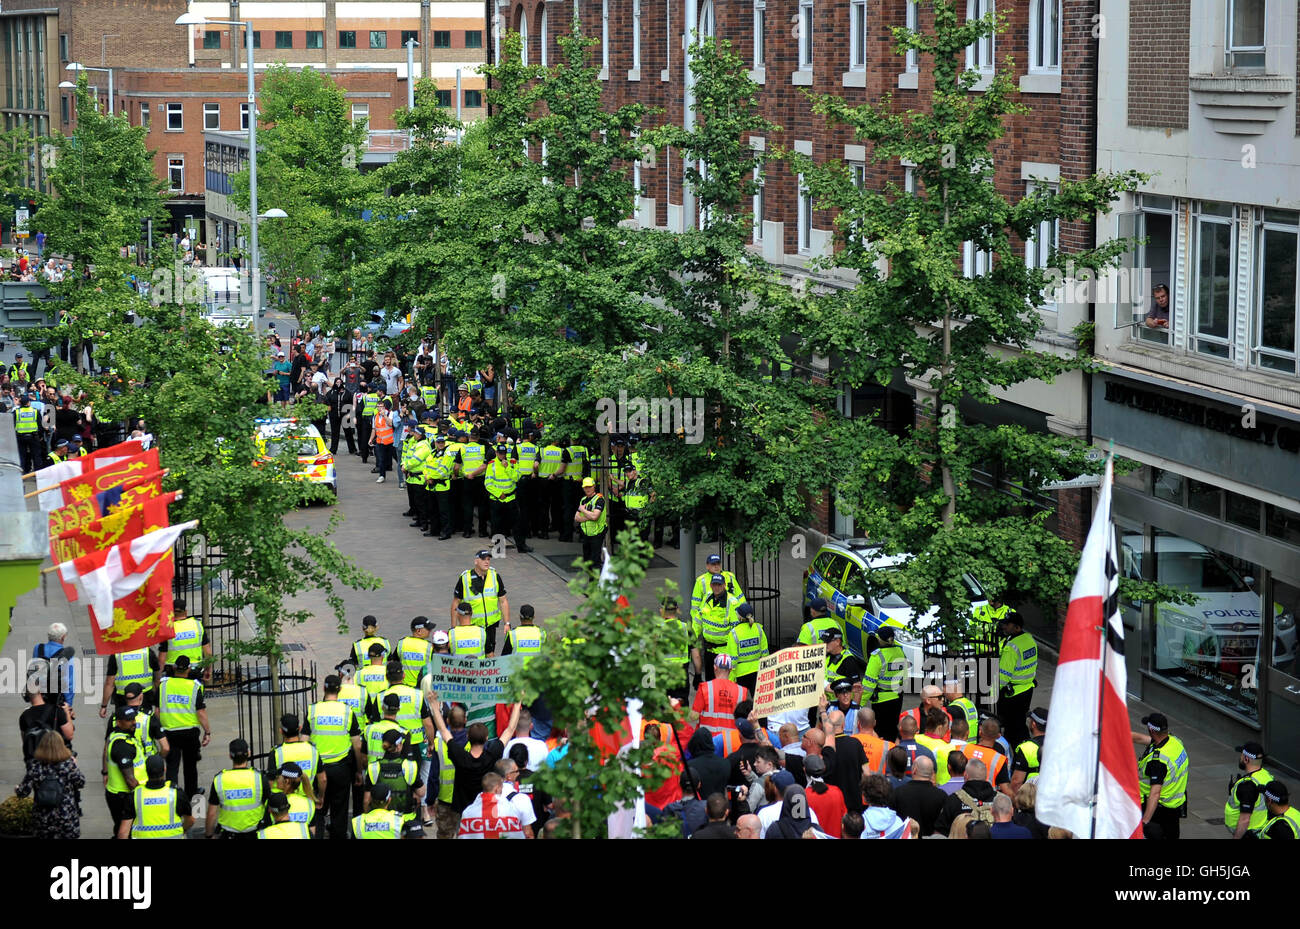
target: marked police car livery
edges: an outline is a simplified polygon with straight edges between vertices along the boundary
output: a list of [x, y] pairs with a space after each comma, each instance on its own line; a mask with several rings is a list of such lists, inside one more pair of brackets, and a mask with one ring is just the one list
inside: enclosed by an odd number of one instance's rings
[[[889, 572], [905, 564], [909, 555], [885, 555], [880, 547], [861, 539], [829, 542], [821, 547], [804, 575], [803, 603], [805, 619], [808, 615], [808, 604], [817, 597], [824, 598], [843, 629], [845, 648], [863, 659], [878, 645], [873, 634], [882, 624], [896, 627], [895, 640], [909, 661], [911, 677], [919, 677], [923, 671], [922, 640], [909, 629], [909, 625], [922, 632], [937, 621], [937, 606], [916, 617], [914, 609], [901, 597], [881, 587], [882, 579], [887, 580]], [[973, 609], [988, 604], [980, 583], [968, 573], [963, 577]], [[869, 589], [866, 580], [869, 571], [876, 585], [874, 590]]]
[[257, 419], [258, 432], [255, 439], [258, 451], [263, 461], [270, 461], [279, 456], [287, 448], [296, 452], [297, 460], [301, 470], [293, 472], [292, 477], [297, 480], [327, 485], [337, 498], [338, 492], [338, 481], [335, 459], [315, 425], [297, 423], [294, 418], [281, 419]]

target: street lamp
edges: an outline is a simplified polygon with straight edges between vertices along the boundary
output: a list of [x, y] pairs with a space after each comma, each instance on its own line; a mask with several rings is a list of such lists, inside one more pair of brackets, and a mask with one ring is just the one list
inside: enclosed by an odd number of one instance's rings
[[103, 68], [89, 67], [77, 62], [70, 62], [65, 66], [67, 70], [75, 72], [84, 71], [90, 71], [108, 73], [108, 112], [111, 116], [114, 112], [114, 91], [113, 72], [111, 68]]
[[[257, 154], [256, 133], [257, 117], [255, 91], [254, 48], [254, 34], [251, 21], [213, 20], [189, 10], [174, 21], [179, 26], [222, 25], [243, 27], [245, 33], [248, 83], [247, 98], [249, 110], [248, 136], [250, 184], [250, 225], [252, 280], [253, 319], [252, 323], [254, 334], [258, 335], [258, 320], [261, 300], [260, 285], [260, 254], [258, 237], [257, 168]], [[268, 215], [273, 212], [283, 215], [283, 211], [268, 211]]]

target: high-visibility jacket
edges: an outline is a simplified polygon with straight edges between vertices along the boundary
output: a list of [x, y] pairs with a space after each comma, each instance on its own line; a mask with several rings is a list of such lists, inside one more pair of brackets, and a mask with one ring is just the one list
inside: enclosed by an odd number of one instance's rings
[[191, 664], [196, 664], [203, 659], [202, 644], [204, 629], [200, 621], [191, 617], [174, 621], [173, 628], [174, 632], [173, 637], [168, 643], [168, 662], [174, 664], [177, 659], [183, 656], [189, 657]]
[[15, 432], [19, 435], [33, 434], [39, 429], [39, 413], [30, 407], [21, 407], [15, 410]]
[[517, 448], [519, 473], [521, 478], [527, 478], [533, 476], [535, 467], [538, 463], [540, 450], [536, 444], [530, 440], [521, 441]]
[[289, 822], [299, 823], [305, 826], [309, 826], [316, 813], [315, 804], [300, 792], [296, 791], [287, 796], [290, 809]]
[[370, 665], [360, 669], [356, 674], [355, 679], [366, 691], [367, 701], [378, 696], [387, 686], [386, 666], [382, 663], [378, 665]]
[[957, 713], [961, 713], [966, 719], [968, 727], [968, 734], [971, 739], [976, 738], [979, 722], [978, 711], [972, 701], [964, 697], [951, 700], [947, 706], [951, 720], [955, 718]]
[[404, 745], [407, 734], [405, 728], [395, 720], [386, 717], [378, 721], [367, 725], [363, 732], [363, 743], [367, 759], [371, 760], [383, 757], [385, 753], [383, 738], [386, 733], [396, 730], [403, 734]]
[[[1261, 789], [1275, 779], [1271, 773], [1262, 768], [1256, 771], [1238, 777], [1230, 785], [1228, 798], [1224, 810], [1224, 824], [1231, 831], [1235, 831], [1241, 817], [1241, 808], [1236, 796], [1236, 788], [1243, 780], [1251, 780]], [[1248, 827], [1252, 831], [1260, 829], [1269, 818], [1263, 798], [1259, 797], [1251, 812]]]
[[377, 643], [383, 646], [384, 661], [391, 650], [390, 642], [384, 637], [376, 636], [367, 636], [354, 641], [352, 648], [352, 655], [358, 668], [368, 666], [370, 659], [368, 654], [370, 646]]
[[436, 385], [430, 384], [420, 386], [420, 394], [422, 402], [431, 409], [436, 407], [438, 402], [438, 389]]
[[359, 724], [365, 717], [365, 713], [368, 697], [363, 687], [355, 682], [343, 682], [340, 687], [337, 699], [351, 708]]
[[465, 443], [461, 441], [458, 433], [454, 429], [450, 434], [444, 450], [444, 456], [451, 459], [453, 467], [453, 479], [460, 479], [463, 475], [462, 453], [466, 447]]
[[[719, 757], [725, 758], [740, 748], [742, 741], [738, 728], [725, 729], [714, 737], [715, 741], [715, 750]], [[720, 739], [720, 751], [718, 749]]]
[[1283, 814], [1269, 818], [1259, 830], [1259, 838], [1264, 839], [1270, 838], [1268, 831], [1279, 821], [1287, 823], [1292, 833], [1292, 838], [1300, 840], [1300, 810], [1291, 805]]
[[310, 833], [306, 824], [289, 820], [275, 823], [258, 831], [258, 839], [311, 839]]
[[152, 684], [153, 671], [150, 665], [150, 650], [146, 648], [120, 653], [116, 656], [117, 670], [114, 680], [114, 692], [121, 695], [130, 683], [140, 684], [143, 689], [148, 690]]
[[761, 659], [769, 653], [767, 637], [764, 630], [757, 622], [740, 622], [731, 629], [728, 643], [724, 650], [733, 657], [733, 675], [738, 678], [744, 675], [757, 672]]
[[625, 505], [629, 511], [638, 511], [643, 509], [649, 504], [649, 496], [644, 487], [642, 479], [638, 477], [634, 482], [625, 489], [624, 498]]
[[448, 634], [451, 655], [474, 657], [482, 659], [486, 657], [486, 632], [483, 626], [476, 625], [456, 626]]
[[422, 433], [417, 433], [418, 437], [410, 441], [404, 441], [402, 445], [402, 466], [407, 482], [416, 486], [423, 486], [425, 482], [425, 474], [424, 461], [433, 453], [429, 443]]
[[1041, 762], [1042, 736], [1020, 742], [1017, 747], [1028, 766], [1026, 781], [1036, 780], [1040, 772]]
[[485, 462], [485, 448], [480, 442], [470, 442], [461, 446], [460, 451], [460, 457], [462, 469], [462, 476], [469, 476], [470, 472], [474, 471], [483, 466]]
[[512, 653], [523, 655], [525, 663], [530, 658], [540, 653], [546, 638], [546, 631], [534, 625], [524, 625], [511, 629], [506, 638], [511, 645]]
[[326, 765], [338, 762], [346, 758], [351, 750], [351, 723], [354, 716], [352, 708], [338, 700], [325, 700], [311, 705], [308, 710], [307, 717], [311, 727], [309, 738], [318, 751], [321, 763]]
[[105, 788], [108, 793], [125, 794], [132, 790], [119, 766], [111, 761], [113, 748], [117, 742], [129, 742], [135, 749], [132, 773], [138, 784], [146, 783], [145, 757], [133, 733], [115, 729], [108, 737], [107, 744], [109, 763], [107, 769]]
[[449, 491], [455, 468], [455, 459], [446, 449], [440, 454], [435, 448], [423, 461], [423, 475], [425, 486], [437, 493]]
[[988, 774], [987, 780], [991, 784], [997, 784], [1004, 766], [1009, 763], [1007, 757], [995, 748], [983, 746], [975, 742], [968, 742], [960, 749], [968, 760], [978, 759], [985, 764]]
[[402, 834], [403, 822], [402, 816], [398, 813], [382, 809], [377, 809], [353, 818], [352, 822], [354, 837], [358, 839], [400, 839]]
[[473, 610], [474, 623], [485, 628], [495, 625], [501, 618], [499, 598], [499, 577], [494, 568], [488, 568], [482, 580], [482, 590], [479, 594], [472, 593], [472, 583], [476, 576], [472, 569], [464, 571], [460, 577], [462, 594], [461, 600], [470, 604]]
[[400, 702], [396, 717], [397, 721], [407, 733], [407, 744], [412, 747], [424, 744], [425, 738], [422, 710], [424, 699], [422, 692], [413, 687], [402, 684], [393, 686], [384, 691], [379, 700], [380, 707], [384, 698], [390, 693], [397, 694]]
[[894, 744], [877, 736], [861, 733], [857, 733], [851, 736], [862, 744], [868, 763], [868, 772], [878, 774], [886, 774], [887, 757]]
[[130, 836], [134, 839], [177, 839], [185, 837], [183, 822], [177, 811], [177, 790], [167, 781], [162, 788], [150, 788], [142, 784], [135, 789], [133, 797], [134, 813]]
[[428, 662], [432, 652], [432, 643], [426, 638], [407, 635], [398, 642], [393, 655], [400, 660], [403, 671], [403, 683], [410, 688], [418, 684], [420, 674]]
[[978, 622], [987, 623], [996, 628], [996, 623], [1008, 614], [1010, 608], [1005, 604], [995, 609], [990, 604], [986, 603], [972, 610], [972, 618]]
[[375, 414], [384, 395], [376, 390], [363, 395], [362, 417], [371, 417]]
[[826, 616], [812, 619], [804, 623], [796, 639], [797, 644], [804, 645], [815, 645], [821, 641], [821, 634], [828, 630], [834, 630], [843, 631], [840, 622], [833, 616]]
[[386, 785], [391, 791], [389, 808], [394, 812], [401, 814], [404, 822], [411, 822], [416, 816], [416, 803], [413, 795], [414, 785], [419, 773], [419, 763], [405, 758], [382, 758], [368, 763], [367, 774], [370, 785]]
[[[598, 536], [605, 531], [608, 514], [608, 506], [599, 510], [599, 517], [595, 520], [587, 520], [580, 523], [580, 527], [583, 534], [590, 537]], [[597, 501], [603, 499], [603, 495], [597, 492], [580, 500], [580, 507], [591, 508], [595, 506]]]
[[538, 477], [549, 477], [565, 470], [565, 464], [563, 460], [563, 450], [559, 445], [549, 444], [541, 449], [541, 461], [538, 471]]
[[1151, 790], [1146, 773], [1146, 765], [1155, 758], [1159, 758], [1166, 765], [1166, 775], [1158, 802], [1160, 806], [1168, 808], [1179, 808], [1186, 802], [1186, 796], [1189, 768], [1188, 756], [1185, 748], [1179, 739], [1169, 735], [1159, 747], [1152, 743], [1139, 761], [1140, 780], [1139, 785], [1141, 799], [1144, 804]]
[[490, 462], [484, 475], [485, 489], [490, 498], [499, 502], [509, 502], [514, 500], [517, 485], [520, 477], [520, 473], [517, 465], [511, 464], [508, 460], [503, 464], [498, 458]]
[[699, 706], [699, 724], [715, 732], [736, 727], [734, 711], [737, 704], [749, 698], [749, 690], [737, 684], [733, 681], [717, 678], [699, 685], [693, 708]]
[[935, 769], [936, 785], [940, 787], [950, 779], [950, 775], [948, 771], [947, 759], [949, 752], [955, 750], [942, 740], [923, 733], [918, 733], [915, 737], [916, 743], [930, 749], [935, 758]]
[[169, 677], [163, 679], [160, 685], [159, 700], [159, 714], [160, 724], [163, 730], [180, 730], [200, 727], [200, 722], [197, 712], [197, 701], [203, 690], [202, 685], [199, 681], [186, 678]]
[[394, 432], [389, 413], [381, 410], [374, 417], [373, 424], [375, 445], [392, 445], [394, 441]]
[[669, 617], [664, 620], [665, 628], [671, 628], [671, 624], [675, 622], [678, 626], [679, 645], [673, 648], [667, 659], [673, 663], [684, 664], [690, 660], [689, 654], [691, 637], [689, 628], [686, 622], [679, 618]]
[[724, 594], [725, 600], [724, 604], [718, 604], [711, 595], [703, 600], [698, 609], [698, 620], [692, 623], [692, 634], [703, 638], [706, 643], [717, 646], [725, 646], [729, 641], [731, 631], [738, 621], [736, 610], [741, 603], [729, 594]]
[[[285, 742], [276, 747], [272, 755], [276, 772], [285, 764], [291, 762], [297, 764], [306, 780], [313, 781], [319, 770], [320, 762], [319, 754], [315, 746], [309, 741], [297, 741], [293, 742]], [[271, 792], [281, 792], [273, 780], [271, 786]]]
[[903, 679], [908, 667], [908, 662], [901, 647], [893, 645], [879, 648], [872, 652], [867, 661], [867, 666], [863, 676], [863, 702], [880, 703], [900, 699]]
[[1000, 654], [999, 671], [1001, 688], [1011, 688], [1011, 697], [1034, 688], [1036, 682], [1037, 650], [1035, 641], [1029, 633], [1023, 632], [1005, 642]]
[[234, 833], [247, 833], [255, 831], [265, 812], [265, 800], [262, 774], [251, 768], [237, 768], [220, 771], [214, 780], [214, 788], [220, 807], [217, 821], [223, 830]]
[[453, 798], [455, 769], [450, 759], [446, 741], [439, 736], [436, 740], [435, 759], [437, 763], [439, 784], [437, 798], [439, 802], [450, 804]]
[[567, 450], [570, 456], [570, 460], [565, 469], [566, 477], [571, 480], [580, 481], [583, 477], [588, 458], [587, 448], [577, 444], [568, 446]]
[[[711, 572], [707, 571], [697, 577], [692, 590], [691, 605], [691, 616], [695, 619], [697, 606], [711, 594], [711, 578], [715, 575]], [[733, 573], [725, 570], [720, 572], [725, 581], [725, 588], [728, 593], [735, 598], [738, 604], [746, 602], [744, 594]]]
[[840, 672], [840, 668], [845, 661], [852, 657], [851, 653], [846, 650], [842, 650], [838, 655], [832, 655], [827, 653], [825, 662], [826, 668], [826, 681], [829, 686], [838, 681], [846, 678], [846, 675]]
[[136, 720], [136, 726], [133, 732], [133, 736], [139, 750], [138, 758], [147, 758], [160, 752], [159, 748], [149, 735], [150, 726], [153, 716], [153, 712], [139, 711]]

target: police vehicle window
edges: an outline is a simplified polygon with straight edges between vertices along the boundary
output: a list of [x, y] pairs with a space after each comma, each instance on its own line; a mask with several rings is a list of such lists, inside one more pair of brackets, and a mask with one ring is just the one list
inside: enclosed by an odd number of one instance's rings
[[972, 600], [982, 600], [986, 598], [981, 586], [975, 578], [968, 573], [963, 573], [963, 581]]
[[832, 554], [830, 563], [824, 575], [829, 581], [839, 587], [845, 575], [846, 570], [850, 567], [850, 562], [843, 556]]
[[875, 599], [879, 609], [907, 609], [911, 606], [900, 596], [889, 589], [888, 575], [895, 569], [884, 568], [873, 572], [872, 582], [876, 589]]
[[267, 457], [277, 457], [282, 454], [285, 448], [296, 448], [296, 454], [300, 456], [315, 455], [318, 449], [316, 440], [311, 438], [300, 438], [298, 439], [275, 439], [267, 441], [266, 452]]
[[815, 560], [813, 566], [813, 570], [825, 576], [827, 575], [832, 561], [833, 556], [828, 552], [822, 552]]
[[847, 597], [864, 597], [868, 596], [868, 591], [861, 570], [856, 566], [851, 566], [843, 583], [842, 590]]

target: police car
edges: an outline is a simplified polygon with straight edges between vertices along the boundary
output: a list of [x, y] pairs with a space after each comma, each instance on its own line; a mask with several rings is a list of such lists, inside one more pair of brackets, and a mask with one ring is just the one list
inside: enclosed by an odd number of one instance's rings
[[[937, 622], [937, 606], [917, 617], [913, 608], [901, 597], [884, 588], [890, 571], [906, 563], [908, 555], [886, 555], [880, 547], [862, 539], [831, 541], [821, 547], [804, 574], [803, 606], [805, 619], [809, 617], [808, 603], [819, 597], [824, 598], [844, 631], [844, 646], [863, 659], [877, 646], [873, 633], [883, 624], [896, 628], [895, 641], [903, 650], [909, 662], [911, 677], [921, 676], [923, 662], [922, 641], [918, 633]], [[970, 574], [962, 574], [973, 609], [988, 604], [980, 583]], [[872, 575], [875, 589], [869, 589], [866, 580], [869, 571]]]
[[312, 424], [300, 424], [293, 418], [281, 419], [258, 419], [255, 441], [261, 460], [270, 461], [280, 456], [289, 448], [296, 453], [301, 470], [293, 472], [292, 476], [298, 480], [328, 486], [337, 499], [338, 491], [338, 479], [335, 461], [318, 429]]

